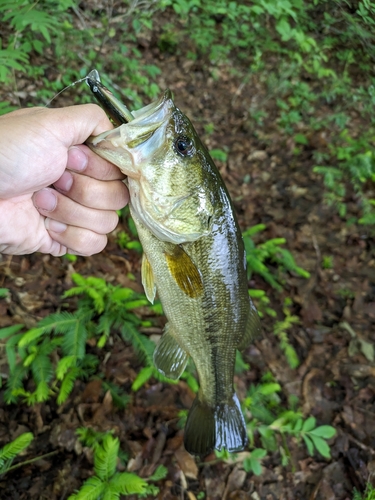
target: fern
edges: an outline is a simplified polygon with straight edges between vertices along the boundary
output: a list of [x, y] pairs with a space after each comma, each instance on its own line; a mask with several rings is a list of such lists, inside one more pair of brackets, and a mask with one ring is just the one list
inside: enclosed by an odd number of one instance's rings
[[167, 476], [168, 470], [165, 466], [161, 465], [159, 465], [153, 474], [148, 479], [148, 481], [153, 481], [155, 482], [165, 478]]
[[5, 339], [12, 336], [16, 333], [20, 331], [24, 326], [23, 324], [17, 324], [15, 325], [14, 325], [3, 328], [0, 329], [0, 340]]
[[78, 315], [75, 320], [75, 322], [70, 329], [65, 332], [62, 348], [65, 355], [74, 356], [78, 359], [84, 358], [85, 351], [85, 347], [87, 336], [87, 329], [85, 324]]
[[75, 326], [79, 318], [77, 318], [77, 313], [62, 312], [58, 313], [52, 314], [43, 319], [38, 323], [38, 327], [32, 329], [27, 332], [19, 343], [19, 347], [24, 347], [33, 342], [39, 338], [43, 335], [50, 334], [54, 329], [57, 334], [64, 334], [71, 331]]
[[[92, 376], [98, 364], [98, 360], [96, 356], [86, 354], [86, 342], [88, 338], [98, 337], [97, 346], [102, 348], [113, 329], [120, 330], [123, 338], [130, 342], [148, 366], [152, 366], [152, 358], [154, 343], [138, 332], [138, 327], [147, 323], [140, 320], [131, 310], [146, 304], [145, 296], [128, 289], [106, 283], [104, 279], [93, 277], [85, 278], [77, 274], [72, 277], [77, 286], [66, 292], [63, 296], [83, 295], [78, 304], [78, 309], [73, 313], [64, 311], [52, 314], [39, 321], [35, 327], [23, 333], [19, 333], [22, 325], [0, 330], [0, 339], [4, 338], [10, 369], [10, 375], [7, 383], [6, 402], [15, 402], [18, 396], [29, 404], [45, 401], [57, 390], [57, 402], [61, 405], [69, 396], [77, 379]], [[123, 394], [111, 386], [110, 390], [118, 405], [124, 407], [127, 401]], [[35, 384], [35, 392], [23, 389], [23, 381], [30, 373]], [[55, 351], [61, 358], [56, 365], [51, 356]]]
[[99, 499], [106, 488], [106, 484], [99, 478], [95, 476], [88, 479], [77, 493], [68, 497], [68, 500], [95, 500]]
[[97, 448], [94, 458], [94, 470], [98, 477], [103, 480], [107, 480], [115, 473], [118, 453], [120, 444], [118, 439], [108, 434], [103, 440], [102, 446]]
[[21, 453], [24, 449], [28, 447], [34, 438], [33, 433], [24, 433], [19, 436], [13, 441], [4, 446], [0, 451], [0, 474], [4, 474], [11, 464], [15, 457]]
[[[11, 336], [8, 340], [7, 340], [5, 348], [6, 353], [10, 371], [12, 373], [14, 370], [16, 366], [17, 362], [17, 356], [16, 347], [20, 339], [21, 339], [23, 335], [22, 333]], [[18, 353], [22, 358], [24, 354], [24, 350], [20, 349], [18, 349]], [[23, 326], [21, 325], [14, 325], [17, 326]]]
[[106, 432], [102, 432], [96, 431], [94, 429], [86, 427], [81, 427], [76, 430], [77, 437], [84, 445], [94, 449], [94, 452], [97, 447], [101, 444], [104, 439], [110, 433]]
[[61, 404], [66, 401], [70, 394], [73, 389], [75, 382], [81, 373], [80, 369], [76, 367], [72, 367], [65, 375], [62, 381], [57, 399], [57, 404]]
[[15, 403], [17, 400], [17, 391], [23, 387], [23, 381], [26, 377], [28, 373], [28, 369], [21, 364], [17, 364], [11, 373], [8, 379], [6, 389], [4, 394], [4, 398], [7, 403]]
[[59, 360], [58, 364], [56, 368], [56, 378], [59, 380], [63, 380], [66, 374], [71, 367], [75, 366], [77, 361], [77, 357], [74, 355], [68, 355], [70, 356], [66, 356]]
[[149, 366], [153, 366], [153, 358], [152, 358], [155, 345], [149, 338], [141, 334], [133, 324], [128, 321], [125, 321], [121, 328], [121, 335], [125, 341], [131, 343], [134, 349], [143, 361]]
[[114, 488], [118, 492], [125, 495], [138, 494], [144, 493], [147, 487], [147, 482], [135, 474], [123, 472], [124, 473], [116, 473], [111, 480], [111, 484]]
[[118, 457], [120, 444], [119, 440], [108, 433], [105, 434], [94, 431], [91, 429], [81, 428], [76, 431], [80, 440], [94, 449], [94, 471], [96, 475], [86, 481], [80, 490], [75, 494], [70, 496], [68, 500], [113, 500], [120, 497], [120, 495], [141, 494], [147, 491], [147, 482], [135, 474], [124, 472], [116, 472], [116, 468]]
[[115, 406], [121, 409], [123, 409], [126, 407], [130, 400], [130, 396], [123, 391], [120, 387], [113, 383], [104, 380], [103, 382], [103, 386], [104, 390], [109, 390], [112, 397], [113, 402]]

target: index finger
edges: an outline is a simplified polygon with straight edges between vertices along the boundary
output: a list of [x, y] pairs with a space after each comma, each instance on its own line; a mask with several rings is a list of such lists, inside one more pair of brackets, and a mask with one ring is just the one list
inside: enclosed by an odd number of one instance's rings
[[[93, 178], [106, 181], [115, 180], [121, 180], [125, 178], [125, 175], [113, 164], [95, 154], [91, 149], [84, 145], [78, 145], [70, 148], [68, 152], [67, 169], [73, 170]], [[82, 155], [85, 155], [87, 159], [87, 163], [84, 169], [81, 168], [83, 159]]]

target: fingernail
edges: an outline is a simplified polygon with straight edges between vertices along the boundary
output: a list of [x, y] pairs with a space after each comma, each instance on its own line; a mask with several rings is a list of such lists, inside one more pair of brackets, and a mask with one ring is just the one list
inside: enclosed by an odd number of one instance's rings
[[69, 249], [67, 249], [67, 254], [77, 256], [86, 256], [86, 254], [79, 253], [73, 250]]
[[48, 231], [57, 232], [55, 233], [60, 233], [64, 232], [67, 228], [67, 225], [61, 222], [54, 220], [55, 219], [46, 218], [45, 221], [45, 226]]
[[72, 186], [73, 182], [73, 177], [71, 173], [67, 171], [65, 171], [62, 175], [58, 180], [58, 181], [54, 183], [54, 187], [55, 187], [60, 190], [68, 192]]
[[68, 153], [67, 168], [78, 171], [83, 171], [86, 167], [88, 162], [88, 158], [86, 154], [79, 147], [75, 146], [69, 148]]
[[55, 194], [52, 189], [45, 188], [35, 194], [33, 198], [36, 208], [48, 211], [51, 211], [55, 209], [57, 204], [57, 199]]

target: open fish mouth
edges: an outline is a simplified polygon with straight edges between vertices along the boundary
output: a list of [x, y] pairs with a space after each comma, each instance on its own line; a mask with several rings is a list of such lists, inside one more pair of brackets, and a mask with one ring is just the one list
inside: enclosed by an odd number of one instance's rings
[[99, 75], [95, 69], [87, 76], [87, 82], [91, 90], [104, 110], [118, 127], [94, 137], [90, 137], [87, 141], [94, 151], [100, 148], [100, 155], [110, 161], [116, 164], [128, 175], [127, 169], [122, 169], [117, 160], [120, 153], [128, 152], [132, 157], [133, 163], [139, 163], [151, 155], [164, 144], [166, 128], [173, 114], [175, 107], [170, 90], [166, 90], [160, 99], [147, 105], [140, 109], [132, 112], [107, 89], [100, 81]]

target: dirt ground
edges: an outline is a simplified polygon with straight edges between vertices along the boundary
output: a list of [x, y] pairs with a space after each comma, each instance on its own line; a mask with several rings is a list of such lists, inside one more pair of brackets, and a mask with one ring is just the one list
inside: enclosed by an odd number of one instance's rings
[[[71, 397], [60, 407], [53, 401], [31, 407], [22, 404], [6, 406], [0, 398], [0, 446], [26, 431], [34, 432], [35, 440], [23, 455], [22, 460], [48, 455], [0, 477], [0, 499], [66, 499], [92, 472], [92, 455], [77, 442], [75, 429], [83, 424], [102, 431], [113, 429], [131, 458], [127, 468], [147, 478], [160, 463], [168, 468], [168, 477], [158, 483], [161, 499], [196, 499], [202, 491], [208, 500], [230, 499], [279, 500], [350, 500], [354, 486], [361, 490], [375, 468], [375, 364], [367, 345], [375, 340], [375, 244], [368, 230], [356, 225], [345, 225], [333, 210], [324, 205], [322, 180], [312, 172], [314, 149], [326, 147], [330, 132], [325, 135], [312, 133], [299, 156], [293, 154], [295, 144], [275, 126], [271, 102], [267, 101], [265, 87], [253, 77], [246, 83], [224, 71], [214, 81], [209, 67], [160, 52], [153, 46], [145, 46], [145, 62], [152, 62], [156, 57], [163, 71], [157, 82], [161, 88], [169, 87], [174, 92], [176, 104], [190, 117], [209, 148], [228, 150], [227, 162], [216, 162], [231, 194], [242, 230], [259, 223], [267, 224], [267, 230], [258, 237], [258, 242], [275, 237], [284, 237], [298, 264], [312, 274], [308, 280], [287, 273], [283, 293], [277, 293], [256, 274], [249, 286], [265, 290], [281, 320], [284, 297], [292, 298], [292, 311], [301, 321], [290, 330], [290, 339], [302, 363], [296, 370], [290, 369], [272, 331], [273, 319], [263, 319], [263, 336], [243, 354], [251, 369], [235, 381], [240, 396], [268, 370], [282, 386], [284, 396], [296, 395], [305, 415], [314, 415], [319, 425], [328, 424], [337, 428], [337, 435], [331, 442], [332, 460], [327, 460], [318, 455], [310, 458], [304, 445], [290, 440], [291, 464], [283, 468], [278, 450], [263, 461], [263, 475], [246, 474], [239, 463], [216, 462], [213, 454], [200, 463], [185, 452], [182, 443], [183, 434], [178, 425], [178, 411], [191, 405], [193, 395], [183, 380], [177, 385], [165, 385], [153, 379], [134, 395], [125, 410], [115, 408], [99, 381], [77, 382]], [[11, 300], [0, 299], [0, 327], [22, 322], [28, 326], [62, 307], [61, 294], [72, 285], [71, 272], [101, 277], [112, 283], [140, 289], [139, 254], [119, 248], [115, 235], [127, 227], [121, 222], [109, 239], [109, 245], [101, 254], [73, 262], [40, 254], [18, 257], [0, 256], [0, 287], [10, 288]], [[132, 350], [114, 335], [112, 345], [101, 356], [104, 376], [129, 390], [140, 364]], [[257, 129], [249, 114], [255, 106], [266, 109], [269, 114], [263, 126]], [[322, 265], [323, 256], [332, 256], [333, 268], [325, 269]], [[358, 209], [354, 200], [348, 200], [349, 213], [356, 216]], [[5, 352], [0, 350], [1, 371], [6, 372]], [[137, 281], [134, 285], [126, 277], [129, 270], [136, 275]], [[214, 123], [214, 133], [205, 133], [204, 124]], [[161, 333], [161, 321], [153, 329], [153, 333]], [[69, 104], [66, 97], [55, 105]]]

